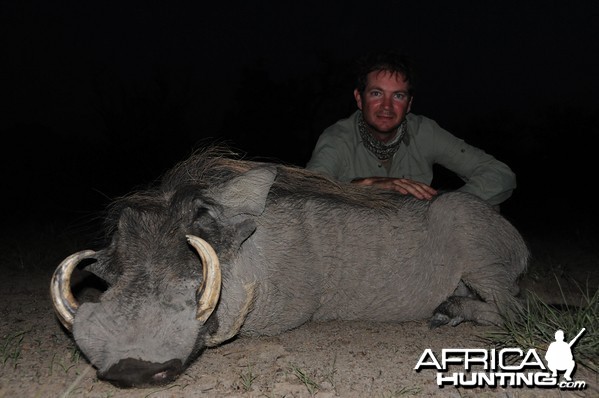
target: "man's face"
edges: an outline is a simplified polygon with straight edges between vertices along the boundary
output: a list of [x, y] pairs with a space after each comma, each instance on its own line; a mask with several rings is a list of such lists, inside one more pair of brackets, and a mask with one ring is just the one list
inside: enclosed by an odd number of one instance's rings
[[368, 74], [367, 79], [367, 83], [363, 94], [354, 89], [354, 94], [358, 108], [362, 111], [365, 122], [370, 126], [376, 138], [384, 142], [394, 138], [394, 134], [397, 128], [405, 118], [406, 115], [410, 110], [412, 98], [409, 94], [409, 83], [404, 80], [404, 75], [397, 73], [394, 74], [388, 71], [373, 71]]

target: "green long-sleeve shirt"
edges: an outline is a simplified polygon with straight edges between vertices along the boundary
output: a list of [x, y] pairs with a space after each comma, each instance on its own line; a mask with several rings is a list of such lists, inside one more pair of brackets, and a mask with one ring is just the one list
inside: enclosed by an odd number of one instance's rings
[[320, 136], [306, 168], [324, 173], [340, 181], [348, 182], [355, 178], [376, 177], [390, 177], [411, 179], [430, 185], [433, 178], [433, 164], [439, 164], [455, 173], [466, 183], [458, 190], [471, 193], [485, 200], [492, 205], [497, 205], [509, 198], [516, 185], [516, 176], [508, 166], [482, 150], [472, 146], [443, 129], [433, 120], [426, 117], [412, 114], [407, 115], [407, 132], [400, 147], [391, 160], [389, 170], [369, 151], [364, 147], [358, 128], [359, 110], [352, 115], [336, 123], [325, 130]]

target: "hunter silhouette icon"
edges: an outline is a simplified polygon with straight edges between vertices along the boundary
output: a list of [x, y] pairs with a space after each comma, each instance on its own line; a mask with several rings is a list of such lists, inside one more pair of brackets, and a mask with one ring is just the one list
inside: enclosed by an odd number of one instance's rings
[[552, 372], [552, 377], [557, 377], [557, 371], [565, 371], [564, 377], [566, 381], [572, 381], [571, 376], [576, 364], [575, 363], [571, 350], [572, 345], [576, 342], [586, 329], [582, 328], [578, 335], [567, 344], [564, 340], [564, 332], [558, 329], [555, 333], [555, 341], [550, 344], [547, 350], [545, 357], [549, 368]]

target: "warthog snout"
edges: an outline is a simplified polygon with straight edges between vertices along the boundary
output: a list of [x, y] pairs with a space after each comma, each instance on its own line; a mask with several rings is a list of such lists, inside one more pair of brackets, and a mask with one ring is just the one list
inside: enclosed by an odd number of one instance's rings
[[182, 372], [183, 368], [181, 360], [175, 359], [162, 363], [157, 363], [149, 362], [137, 359], [128, 358], [121, 360], [103, 373], [99, 373], [98, 377], [107, 381], [121, 388], [140, 387], [166, 384], [172, 381]]

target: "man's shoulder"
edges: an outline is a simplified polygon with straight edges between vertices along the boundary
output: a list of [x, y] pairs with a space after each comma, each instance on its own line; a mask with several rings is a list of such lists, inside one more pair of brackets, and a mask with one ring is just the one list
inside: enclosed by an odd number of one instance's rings
[[420, 129], [435, 129], [439, 127], [436, 121], [428, 117], [421, 115], [410, 113], [405, 116], [408, 122], [408, 127], [412, 127], [412, 131], [417, 131]]
[[325, 129], [322, 134], [331, 137], [335, 137], [339, 139], [347, 139], [355, 134], [356, 130], [358, 115], [358, 110], [351, 115], [347, 118], [341, 119], [336, 122]]
[[421, 139], [433, 139], [433, 137], [444, 136], [450, 134], [438, 124], [435, 120], [425, 116], [411, 113], [406, 116], [408, 123], [408, 134], [414, 138]]

